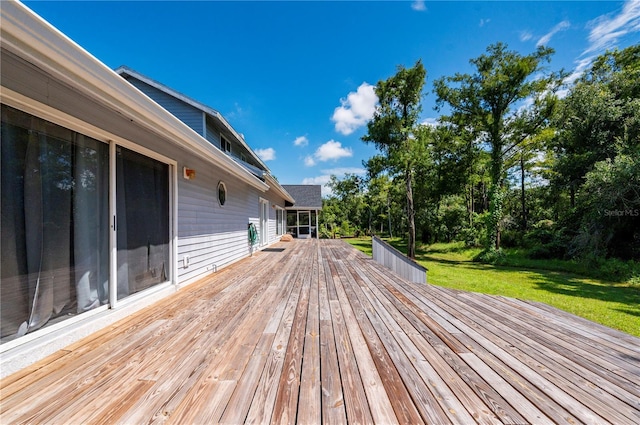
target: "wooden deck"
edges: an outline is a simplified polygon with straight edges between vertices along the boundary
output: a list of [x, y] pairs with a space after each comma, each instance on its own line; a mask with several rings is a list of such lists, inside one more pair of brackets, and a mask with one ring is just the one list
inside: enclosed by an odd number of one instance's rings
[[85, 424], [90, 423], [198, 423], [356, 423], [400, 424], [544, 423], [640, 424], [640, 339], [581, 319], [541, 304], [407, 283], [341, 241], [297, 240], [257, 254], [184, 289], [178, 293], [1, 381], [1, 423]]

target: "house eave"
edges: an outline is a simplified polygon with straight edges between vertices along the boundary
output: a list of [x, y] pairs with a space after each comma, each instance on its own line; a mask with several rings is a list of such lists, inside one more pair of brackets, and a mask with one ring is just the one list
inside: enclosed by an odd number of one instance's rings
[[288, 206], [284, 209], [289, 210], [315, 210], [319, 211], [322, 210], [322, 207], [312, 206], [305, 206], [299, 205], [301, 206], [295, 205], [291, 206]]
[[295, 203], [295, 199], [287, 192], [271, 174], [265, 173], [264, 177], [266, 182], [271, 188], [273, 190], [281, 196], [282, 196], [284, 200], [291, 203]]
[[1, 15], [0, 46], [24, 58], [66, 84], [152, 132], [164, 135], [168, 139], [178, 141], [193, 152], [202, 156], [210, 162], [263, 192], [270, 187], [216, 148], [196, 132], [137, 89], [76, 43], [33, 12], [23, 4], [12, 0], [2, 2]]

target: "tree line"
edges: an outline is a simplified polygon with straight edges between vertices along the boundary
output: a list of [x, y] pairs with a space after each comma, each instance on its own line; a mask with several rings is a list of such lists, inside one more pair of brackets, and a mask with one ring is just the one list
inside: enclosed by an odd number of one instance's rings
[[435, 126], [421, 123], [422, 102], [426, 94], [426, 71], [420, 59], [412, 68], [399, 67], [396, 74], [376, 84], [379, 104], [362, 140], [377, 147], [379, 154], [363, 162], [367, 176], [348, 174], [342, 179], [332, 176], [328, 185], [333, 193], [324, 200], [320, 231], [327, 237], [371, 233], [405, 237], [408, 241], [408, 256], [414, 257], [416, 238], [425, 243], [463, 241], [470, 246], [484, 246], [484, 256], [499, 255], [502, 247], [526, 247], [535, 258], [615, 258], [640, 260], [640, 44], [608, 52], [596, 58], [582, 74], [571, 78], [563, 71], [550, 71], [554, 50], [543, 46], [526, 56], [511, 50], [503, 42], [488, 46], [482, 55], [469, 61], [473, 71], [435, 79], [431, 92], [436, 96], [436, 110], [441, 114]]

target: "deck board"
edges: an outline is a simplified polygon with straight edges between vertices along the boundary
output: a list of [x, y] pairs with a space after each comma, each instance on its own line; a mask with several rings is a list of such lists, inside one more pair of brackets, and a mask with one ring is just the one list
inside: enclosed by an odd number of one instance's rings
[[174, 295], [85, 338], [0, 381], [0, 423], [232, 423], [404, 423], [500, 424], [587, 423], [640, 424], [640, 339], [538, 303], [407, 282], [342, 241], [310, 239], [278, 244], [282, 250], [264, 251], [182, 289]]

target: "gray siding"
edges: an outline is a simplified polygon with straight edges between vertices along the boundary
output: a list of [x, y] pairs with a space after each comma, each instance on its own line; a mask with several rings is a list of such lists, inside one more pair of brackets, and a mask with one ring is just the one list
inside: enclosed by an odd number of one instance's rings
[[204, 135], [203, 121], [204, 113], [196, 108], [172, 96], [128, 75], [125, 79], [179, 119], [199, 134]]
[[206, 139], [215, 146], [219, 148], [220, 148], [220, 131], [217, 127], [212, 124], [210, 120], [207, 120], [206, 127]]

